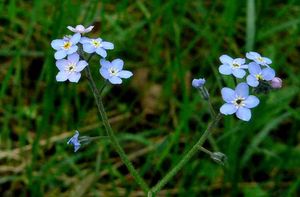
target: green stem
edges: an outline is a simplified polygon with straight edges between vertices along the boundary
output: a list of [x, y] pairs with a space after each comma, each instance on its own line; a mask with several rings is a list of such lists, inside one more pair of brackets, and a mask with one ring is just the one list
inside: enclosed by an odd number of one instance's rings
[[91, 88], [96, 101], [97, 107], [100, 114], [108, 136], [109, 137], [114, 148], [115, 148], [121, 159], [128, 169], [130, 173], [134, 178], [138, 184], [144, 191], [146, 193], [148, 192], [149, 188], [145, 181], [143, 179], [139, 174], [132, 164], [130, 160], [128, 158], [125, 152], [120, 145], [110, 125], [103, 105], [99, 90], [98, 90], [91, 74], [91, 72], [89, 66], [87, 66], [85, 70], [87, 78], [88, 78], [89, 82]]
[[155, 186], [151, 188], [151, 192], [154, 194], [155, 194], [161, 190], [173, 177], [173, 176], [177, 174], [177, 173], [192, 157], [199, 149], [200, 146], [202, 146], [208, 137], [211, 131], [211, 130], [221, 118], [221, 114], [219, 113], [215, 118], [209, 125], [203, 134], [199, 139], [193, 146], [183, 157], [177, 164], [177, 165], [166, 174]]

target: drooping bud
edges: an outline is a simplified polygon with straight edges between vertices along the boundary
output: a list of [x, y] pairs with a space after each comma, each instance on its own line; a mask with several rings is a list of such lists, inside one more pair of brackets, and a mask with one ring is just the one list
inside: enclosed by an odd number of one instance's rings
[[195, 88], [199, 88], [203, 87], [206, 81], [204, 78], [200, 78], [198, 79], [193, 79], [192, 84], [193, 87]]
[[214, 152], [211, 154], [211, 158], [216, 162], [222, 165], [225, 165], [227, 161], [227, 156], [224, 154], [220, 152]]
[[271, 80], [271, 84], [272, 88], [277, 89], [281, 88], [282, 86], [282, 82], [281, 78], [277, 77], [276, 77]]

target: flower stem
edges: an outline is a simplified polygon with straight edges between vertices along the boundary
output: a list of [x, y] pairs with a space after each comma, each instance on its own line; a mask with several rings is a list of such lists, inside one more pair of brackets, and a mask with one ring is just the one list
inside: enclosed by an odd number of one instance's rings
[[172, 178], [173, 176], [177, 174], [177, 173], [192, 157], [199, 149], [204, 143], [208, 137], [212, 129], [221, 118], [221, 114], [219, 113], [209, 125], [203, 134], [199, 139], [193, 146], [183, 157], [176, 165], [176, 166], [171, 169], [155, 186], [151, 188], [151, 192], [154, 194], [155, 194], [161, 190]]
[[107, 134], [110, 139], [113, 146], [115, 148], [121, 159], [128, 169], [130, 173], [134, 178], [138, 184], [144, 191], [146, 193], [148, 192], [149, 188], [145, 181], [143, 179], [139, 174], [132, 164], [130, 160], [128, 158], [125, 152], [120, 145], [110, 125], [104, 108], [99, 90], [98, 90], [91, 74], [91, 72], [89, 66], [87, 66], [85, 70], [87, 78], [88, 78], [89, 84], [91, 88], [96, 101], [97, 107], [101, 117], [106, 130]]

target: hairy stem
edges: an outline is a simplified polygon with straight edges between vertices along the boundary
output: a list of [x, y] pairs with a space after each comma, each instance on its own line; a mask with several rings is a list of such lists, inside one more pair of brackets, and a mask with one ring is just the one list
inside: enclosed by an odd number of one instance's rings
[[173, 176], [177, 174], [180, 169], [186, 164], [199, 149], [204, 143], [208, 137], [212, 129], [221, 118], [221, 114], [219, 113], [209, 125], [203, 134], [199, 139], [193, 146], [183, 157], [177, 164], [177, 165], [172, 168], [155, 186], [151, 188], [151, 192], [154, 194], [155, 194], [161, 190], [173, 177]]
[[[119, 155], [121, 159], [128, 169], [130, 173], [134, 178], [138, 184], [144, 191], [146, 193], [148, 192], [149, 188], [145, 181], [143, 179], [139, 174], [132, 164], [130, 160], [128, 158], [125, 152], [121, 146], [120, 145], [110, 125], [104, 108], [99, 90], [98, 90], [91, 74], [91, 72], [89, 66], [87, 66], [85, 70], [87, 78], [88, 78], [89, 84], [91, 88], [96, 101], [97, 107], [101, 117], [106, 130], [107, 134], [110, 139], [113, 146]], [[91, 58], [90, 56], [88, 60]], [[101, 91], [102, 93], [102, 88]]]

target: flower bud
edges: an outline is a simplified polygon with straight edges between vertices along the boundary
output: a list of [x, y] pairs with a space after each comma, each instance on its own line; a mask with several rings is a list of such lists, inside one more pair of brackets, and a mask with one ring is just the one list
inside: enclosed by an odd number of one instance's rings
[[199, 88], [203, 87], [206, 81], [203, 77], [203, 79], [199, 78], [200, 79], [194, 79], [193, 78], [192, 85], [194, 88]]
[[281, 78], [277, 77], [276, 77], [271, 80], [271, 84], [272, 88], [277, 89], [281, 88], [282, 86], [282, 82]]
[[220, 152], [214, 152], [211, 154], [211, 158], [216, 162], [222, 165], [225, 165], [227, 161], [227, 156], [224, 154]]

